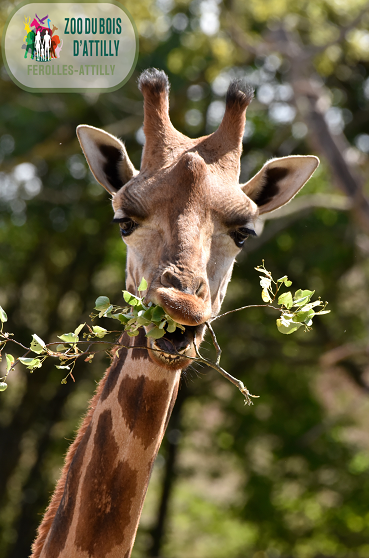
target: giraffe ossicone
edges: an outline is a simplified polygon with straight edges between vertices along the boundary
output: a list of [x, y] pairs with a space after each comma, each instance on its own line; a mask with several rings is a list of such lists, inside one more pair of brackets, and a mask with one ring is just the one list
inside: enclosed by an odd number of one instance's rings
[[[314, 156], [291, 156], [271, 160], [246, 184], [239, 184], [240, 164], [246, 110], [253, 97], [253, 89], [238, 79], [233, 81], [228, 88], [224, 117], [218, 129], [210, 135], [196, 139], [188, 138], [173, 127], [169, 117], [169, 82], [164, 72], [153, 69], [141, 73], [138, 84], [144, 98], [144, 131], [146, 139], [139, 171], [135, 169], [122, 142], [106, 132], [87, 125], [78, 126], [77, 135], [91, 170], [97, 181], [111, 194], [115, 220], [119, 223], [122, 237], [127, 247], [126, 289], [136, 295], [143, 276], [148, 283], [146, 300], [159, 305], [177, 322], [185, 326], [185, 331], [176, 330], [157, 340], [140, 335], [131, 341], [123, 334], [121, 344], [131, 343], [132, 350], [120, 349], [106, 373], [90, 405], [90, 409], [68, 453], [62, 475], [40, 528], [34, 547], [33, 558], [110, 558], [130, 556], [153, 463], [160, 445], [176, 396], [181, 371], [195, 354], [193, 339], [198, 346], [202, 340], [205, 322], [218, 314], [230, 279], [235, 259], [247, 237], [253, 233], [258, 215], [272, 211], [290, 201], [311, 176], [320, 161]], [[133, 348], [145, 345], [149, 350]]]

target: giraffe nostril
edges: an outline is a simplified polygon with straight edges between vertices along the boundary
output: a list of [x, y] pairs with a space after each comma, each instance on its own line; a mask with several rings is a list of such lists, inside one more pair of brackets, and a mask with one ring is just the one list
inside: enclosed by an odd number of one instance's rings
[[200, 298], [205, 299], [207, 291], [207, 285], [205, 281], [201, 279], [200, 278], [198, 285], [198, 286], [195, 292], [195, 295]]
[[168, 270], [162, 274], [161, 278], [161, 282], [163, 286], [169, 288], [174, 288], [183, 291], [183, 286], [179, 278], [172, 272]]

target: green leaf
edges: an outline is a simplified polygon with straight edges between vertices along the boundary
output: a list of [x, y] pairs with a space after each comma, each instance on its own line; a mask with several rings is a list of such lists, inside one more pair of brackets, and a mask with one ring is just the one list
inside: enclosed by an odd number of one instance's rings
[[123, 314], [118, 314], [118, 318], [121, 323], [125, 325], [129, 320], [129, 318]]
[[32, 335], [33, 339], [31, 343], [30, 348], [30, 349], [37, 354], [44, 352], [46, 347], [45, 343], [40, 337], [35, 334]]
[[108, 297], [104, 296], [100, 296], [96, 299], [95, 304], [95, 309], [99, 311], [99, 312], [103, 312], [107, 310], [110, 305], [110, 301]]
[[56, 350], [57, 352], [62, 351], [68, 350], [67, 349], [67, 347], [61, 344], [59, 344], [58, 346], [57, 344]]
[[270, 296], [268, 291], [264, 289], [263, 291], [262, 289], [261, 297], [264, 302], [267, 303], [271, 302], [272, 300]]
[[59, 369], [65, 369], [70, 370], [70, 366], [66, 365], [56, 365], [56, 368]]
[[98, 338], [102, 338], [108, 333], [110, 333], [106, 329], [99, 326], [93, 326], [93, 331]]
[[288, 280], [288, 278], [287, 276], [283, 276], [283, 277], [278, 279], [277, 282], [278, 284], [278, 282], [285, 283], [283, 284], [287, 287], [290, 287], [292, 285], [292, 281]]
[[147, 281], [143, 278], [142, 278], [141, 282], [138, 288], [138, 291], [141, 292], [147, 290], [148, 286], [148, 285]]
[[129, 303], [133, 295], [127, 291], [123, 291], [123, 297], [125, 301], [125, 302]]
[[322, 310], [318, 312], [316, 312], [316, 315], [321, 315], [326, 314], [332, 312], [329, 310]]
[[105, 315], [107, 316], [106, 317], [118, 320], [120, 320], [120, 317], [118, 317], [122, 314], [118, 313], [112, 314], [113, 313], [109, 313]]
[[58, 338], [67, 343], [73, 344], [74, 343], [78, 342], [79, 338], [77, 337], [79, 336], [74, 333], [67, 333], [60, 336], [58, 336]]
[[144, 316], [139, 316], [137, 319], [137, 324], [141, 325], [139, 326], [144, 326], [150, 324], [151, 322], [151, 320], [147, 320]]
[[126, 330], [126, 333], [131, 337], [133, 337], [139, 335], [139, 331], [137, 330]]
[[167, 328], [166, 328], [169, 333], [173, 333], [176, 329], [176, 324], [173, 320], [172, 322], [168, 322]]
[[40, 360], [35, 358], [29, 357], [19, 357], [18, 360], [23, 364], [27, 366], [31, 365], [32, 364], [38, 360]]
[[149, 331], [146, 335], [146, 337], [152, 338], [154, 339], [158, 339], [164, 336], [165, 335], [165, 331], [164, 329], [160, 329], [156, 327], [155, 327]]
[[297, 312], [294, 316], [293, 318], [293, 322], [297, 322], [304, 323], [315, 315], [315, 314], [314, 310], [310, 309], [311, 310]]
[[294, 304], [294, 306], [302, 306], [307, 302], [309, 302], [311, 297], [314, 293], [316, 291], [304, 290], [299, 289], [299, 290], [295, 292], [295, 295], [293, 300]]
[[8, 318], [6, 313], [4, 309], [0, 306], [0, 321], [3, 322], [7, 322]]
[[152, 315], [155, 308], [151, 307], [143, 313], [143, 317], [147, 319], [147, 320], [151, 322], [152, 320]]
[[296, 299], [308, 296], [309, 297], [311, 297], [315, 292], [316, 291], [304, 290], [300, 289], [295, 292], [295, 296], [294, 298]]
[[154, 322], [160, 322], [163, 317], [165, 314], [165, 313], [164, 309], [159, 306], [156, 306], [152, 311], [151, 320]]
[[281, 305], [285, 306], [288, 310], [289, 309], [291, 308], [293, 304], [293, 300], [292, 295], [290, 291], [286, 292], [279, 296], [278, 300], [278, 304]]
[[121, 312], [119, 315], [118, 313], [118, 318], [122, 324], [127, 324], [127, 323], [129, 320], [129, 318], [123, 314]]
[[103, 317], [111, 317], [111, 312], [115, 306], [111, 305], [105, 310], [100, 312], [99, 314], [99, 318]]
[[8, 373], [9, 371], [13, 365], [15, 361], [14, 357], [10, 354], [6, 354], [7, 370]]
[[284, 325], [283, 324], [280, 318], [276, 320], [278, 330], [282, 333], [285, 334], [290, 334], [294, 332], [302, 326], [302, 324], [300, 323], [291, 322], [288, 326]]
[[[7, 383], [3, 382], [0, 382], [0, 392], [2, 392], [6, 390], [8, 386]], [[4, 321], [6, 321], [5, 319]]]
[[141, 298], [137, 297], [134, 295], [133, 295], [127, 291], [122, 291], [123, 293], [123, 297], [125, 301], [126, 302], [131, 306], [141, 306], [141, 310], [143, 308], [142, 306], [142, 302]]
[[42, 366], [42, 362], [37, 358], [31, 358], [21, 357], [17, 359], [29, 369], [39, 368]]
[[81, 331], [85, 325], [85, 323], [82, 324], [81, 324], [75, 329], [74, 333], [78, 336]]
[[299, 307], [300, 306], [304, 306], [306, 302], [310, 301], [309, 300], [309, 296], [308, 298], [307, 296], [302, 298], [294, 300], [293, 306]]

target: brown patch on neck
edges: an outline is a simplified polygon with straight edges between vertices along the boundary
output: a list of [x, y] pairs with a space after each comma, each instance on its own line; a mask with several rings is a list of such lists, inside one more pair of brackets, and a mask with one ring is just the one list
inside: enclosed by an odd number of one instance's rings
[[[101, 396], [102, 403], [110, 394], [114, 389], [118, 380], [120, 374], [125, 362], [128, 353], [128, 349], [123, 347], [119, 348], [118, 344], [117, 350], [119, 355], [115, 354], [112, 365], [110, 367], [107, 372], [108, 375]], [[130, 337], [125, 333], [119, 338], [119, 344], [127, 346], [129, 346]]]
[[[149, 353], [147, 349], [136, 349], [136, 348], [131, 350], [131, 356], [132, 360], [151, 360]], [[145, 335], [145, 332], [143, 328], [140, 328], [139, 333], [139, 335], [134, 338], [133, 342], [133, 346], [138, 347], [143, 347], [147, 346], [147, 339]]]
[[132, 434], [140, 439], [146, 450], [150, 445], [157, 438], [163, 423], [163, 410], [166, 410], [169, 393], [168, 383], [164, 380], [158, 381], [149, 379], [143, 375], [136, 378], [132, 378], [128, 376], [124, 377], [119, 387], [118, 400], [122, 410], [122, 416]]
[[131, 468], [127, 461], [117, 461], [119, 449], [112, 430], [113, 426], [111, 410], [106, 410], [100, 415], [94, 438], [94, 451], [90, 462], [87, 468], [81, 492], [80, 509], [76, 531], [75, 545], [80, 550], [86, 552], [91, 556], [102, 558], [109, 554], [115, 546], [122, 545], [126, 528], [131, 524], [131, 506], [137, 490], [137, 471]]
[[76, 499], [83, 460], [92, 429], [90, 423], [78, 447], [71, 464], [67, 477], [64, 493], [54, 519], [46, 545], [45, 551], [45, 555], [50, 557], [57, 558], [64, 548], [72, 522], [75, 508]]

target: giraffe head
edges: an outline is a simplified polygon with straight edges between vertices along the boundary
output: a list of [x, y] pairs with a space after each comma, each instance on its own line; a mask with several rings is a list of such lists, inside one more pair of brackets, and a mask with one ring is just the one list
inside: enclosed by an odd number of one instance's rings
[[143, 276], [148, 282], [147, 299], [161, 306], [178, 322], [187, 326], [184, 336], [180, 333], [169, 334], [157, 341], [150, 341], [151, 357], [168, 367], [177, 369], [189, 363], [185, 355], [193, 355], [193, 332], [201, 339], [204, 323], [219, 312], [231, 275], [234, 262], [248, 236], [253, 235], [257, 217], [284, 205], [300, 190], [320, 163], [315, 156], [293, 156], [270, 160], [247, 184], [239, 184], [240, 164], [246, 110], [253, 96], [253, 89], [239, 80], [231, 82], [227, 92], [225, 113], [219, 128], [211, 135], [195, 139], [188, 138], [174, 128], [169, 117], [169, 82], [164, 72], [153, 69], [143, 72], [139, 79], [139, 86], [144, 98], [144, 130], [146, 141], [143, 152], [140, 172], [133, 167], [122, 141], [103, 131], [83, 124], [77, 128], [77, 134], [90, 168], [98, 182], [111, 194], [115, 221], [119, 224], [122, 237], [127, 246], [127, 288], [134, 294]]

